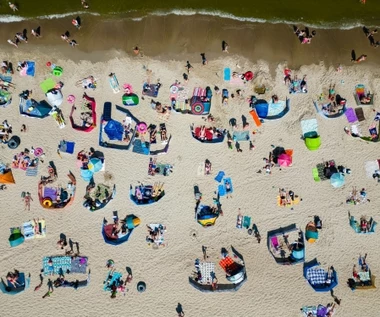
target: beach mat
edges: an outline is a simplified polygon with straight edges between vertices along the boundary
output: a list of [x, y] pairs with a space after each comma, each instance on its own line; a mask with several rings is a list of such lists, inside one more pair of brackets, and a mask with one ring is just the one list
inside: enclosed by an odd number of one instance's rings
[[35, 74], [35, 62], [33, 61], [27, 61], [27, 66], [26, 75], [30, 76], [34, 76]]
[[355, 112], [353, 108], [352, 109], [351, 107], [346, 109], [345, 115], [349, 123], [354, 123], [354, 122], [358, 121], [358, 119]]
[[120, 88], [119, 83], [115, 74], [111, 74], [113, 75], [109, 77], [109, 82], [110, 86], [115, 94], [120, 92]]
[[260, 119], [259, 118], [255, 109], [253, 109], [249, 112], [257, 127], [260, 127], [261, 125], [262, 124]]
[[229, 68], [224, 68], [223, 73], [223, 79], [226, 81], [230, 81], [231, 79], [231, 69]]
[[355, 108], [355, 113], [357, 118], [359, 122], [365, 121], [365, 117], [364, 115], [363, 108], [361, 107], [357, 107], [359, 108]]
[[49, 268], [48, 262], [51, 258], [53, 265], [53, 270], [52, 270], [54, 274], [59, 274], [60, 268], [64, 272], [68, 271], [67, 270], [71, 271], [71, 261], [72, 261], [70, 256], [55, 256], [51, 257], [44, 257], [43, 260], [43, 269], [44, 275], [47, 275], [51, 273], [51, 271]]
[[376, 159], [376, 161], [366, 161], [365, 163], [365, 167], [366, 175], [367, 177], [372, 179], [375, 172], [375, 171], [379, 169], [379, 163]]
[[311, 134], [309, 133], [314, 132], [318, 133], [318, 123], [316, 119], [310, 119], [306, 120], [302, 120], [301, 123], [302, 135], [304, 136], [307, 134]]
[[215, 176], [215, 180], [218, 182], [221, 182], [225, 174], [225, 172], [223, 171], [219, 171], [216, 177]]
[[47, 79], [41, 83], [40, 82], [40, 87], [44, 93], [45, 94], [50, 90], [54, 88], [56, 85], [55, 81], [51, 78], [49, 78]]
[[249, 141], [250, 139], [250, 135], [248, 130], [244, 130], [246, 131], [234, 131], [233, 134], [233, 140], [236, 141]]

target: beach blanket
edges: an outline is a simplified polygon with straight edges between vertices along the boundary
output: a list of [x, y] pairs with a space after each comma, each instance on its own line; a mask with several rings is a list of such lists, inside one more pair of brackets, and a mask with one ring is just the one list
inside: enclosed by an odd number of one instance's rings
[[38, 172], [39, 160], [38, 158], [33, 161], [35, 162], [33, 167], [29, 166], [27, 167], [26, 172], [26, 176], [37, 176]]
[[47, 79], [41, 83], [40, 82], [40, 87], [44, 93], [45, 94], [50, 90], [54, 88], [56, 85], [55, 81], [51, 78], [49, 78]]
[[53, 201], [55, 201], [57, 197], [57, 189], [52, 187], [44, 187], [43, 199], [44, 198], [49, 198]]
[[268, 112], [267, 116], [269, 117], [278, 115], [279, 114], [285, 109], [286, 105], [286, 101], [280, 100], [278, 102], [274, 103], [272, 102], [268, 103]]
[[215, 263], [211, 262], [200, 262], [199, 265], [199, 271], [201, 272], [201, 276], [202, 276], [201, 282], [205, 284], [211, 284], [213, 280], [213, 277], [215, 273]]
[[316, 119], [308, 119], [306, 120], [302, 120], [301, 123], [302, 135], [304, 136], [311, 133], [311, 132], [315, 132], [318, 133], [318, 123]]
[[248, 130], [244, 130], [246, 131], [234, 131], [233, 134], [233, 140], [236, 141], [249, 141], [250, 139], [250, 134]]
[[[222, 197], [226, 195], [234, 193], [233, 192], [233, 187], [232, 182], [230, 177], [228, 177], [223, 179], [222, 184], [218, 185], [218, 193], [220, 197]], [[228, 190], [227, 191], [226, 185], [227, 181], [230, 185], [230, 189]]]
[[353, 108], [352, 109], [351, 107], [346, 109], [345, 115], [349, 123], [354, 123], [354, 122], [358, 121], [358, 119], [355, 112]]
[[86, 274], [87, 270], [88, 260], [88, 258], [86, 257], [79, 256], [72, 259], [71, 264], [71, 273], [79, 273]]
[[115, 282], [119, 280], [122, 278], [122, 274], [119, 272], [115, 272], [109, 271], [105, 282], [103, 288], [104, 291], [110, 291], [111, 289], [110, 285], [111, 286], [114, 282], [117, 286], [119, 284]]
[[74, 153], [75, 146], [75, 142], [70, 142], [62, 140], [61, 140], [58, 147], [59, 151], [62, 152], [72, 154]]
[[357, 118], [359, 122], [365, 121], [365, 117], [364, 115], [363, 108], [359, 107], [357, 108], [355, 108], [355, 113]]
[[46, 223], [44, 219], [40, 219], [42, 220], [38, 220], [38, 232], [36, 232], [36, 229], [34, 221], [28, 221], [24, 223], [22, 228], [25, 239], [26, 240], [28, 240], [36, 238], [42, 238], [46, 237]]
[[156, 84], [152, 84], [144, 83], [143, 86], [142, 94], [147, 96], [152, 97], [154, 98], [158, 96], [159, 88]]
[[219, 171], [216, 177], [215, 176], [215, 180], [218, 182], [221, 182], [225, 174], [225, 172], [223, 171]]
[[[58, 256], [54, 257], [44, 257], [43, 260], [43, 271], [44, 275], [47, 275], [51, 273], [55, 274], [59, 274], [61, 268], [64, 273], [68, 272], [67, 271], [67, 270], [71, 271], [71, 261], [72, 261], [70, 256]], [[51, 267], [48, 263], [51, 258], [52, 262], [52, 266]]]
[[321, 268], [311, 268], [307, 270], [306, 277], [308, 281], [309, 281], [311, 285], [320, 285], [325, 283], [326, 281], [326, 277], [327, 275], [325, 270]]
[[379, 162], [377, 161], [369, 161], [365, 162], [365, 167], [366, 175], [367, 177], [372, 179], [375, 172], [375, 171], [380, 169], [379, 166]]

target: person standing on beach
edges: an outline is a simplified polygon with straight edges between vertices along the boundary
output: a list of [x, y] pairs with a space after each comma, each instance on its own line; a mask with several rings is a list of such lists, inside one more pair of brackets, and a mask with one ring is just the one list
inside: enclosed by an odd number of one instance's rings
[[201, 53], [200, 55], [201, 55], [202, 60], [202, 64], [204, 67], [207, 63], [207, 60], [205, 56], [205, 53]]
[[222, 43], [222, 51], [228, 53], [229, 53], [228, 50], [229, 46], [227, 42], [223, 40]]
[[36, 29], [32, 29], [31, 32], [31, 34], [37, 38], [40, 38], [41, 36], [41, 28], [39, 25]]
[[188, 75], [190, 73], [190, 69], [194, 68], [193, 67], [190, 63], [189, 61], [185, 62], [187, 63], [185, 67], [186, 67]]
[[72, 23], [79, 31], [81, 27], [80, 18], [78, 17], [72, 20]]
[[9, 3], [9, 7], [14, 11], [12, 12], [18, 11], [18, 9], [16, 5], [17, 4], [14, 4], [10, 2]]

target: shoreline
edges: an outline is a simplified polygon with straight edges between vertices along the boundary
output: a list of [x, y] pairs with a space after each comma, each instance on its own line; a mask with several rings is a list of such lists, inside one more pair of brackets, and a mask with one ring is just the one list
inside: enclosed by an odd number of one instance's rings
[[[104, 20], [100, 18], [86, 15], [82, 19], [82, 28], [78, 31], [71, 24], [70, 18], [51, 20], [34, 20], [3, 24], [0, 33], [0, 47], [7, 52], [17, 50], [21, 52], [42, 48], [59, 50], [67, 59], [80, 60], [104, 61], [103, 55], [105, 51], [119, 51], [128, 55], [133, 55], [132, 50], [134, 46], [138, 45], [146, 56], [163, 60], [178, 60], [183, 61], [190, 60], [191, 64], [200, 61], [199, 53], [205, 53], [209, 61], [224, 56], [232, 56], [239, 55], [255, 63], [259, 60], [264, 60], [271, 64], [287, 63], [289, 67], [297, 69], [303, 65], [318, 64], [322, 62], [327, 66], [350, 65], [351, 50], [355, 49], [358, 56], [364, 54], [368, 55], [367, 64], [380, 64], [380, 57], [375, 48], [371, 47], [362, 29], [358, 28], [349, 30], [317, 30], [317, 34], [310, 44], [301, 44], [293, 31], [292, 25], [278, 24], [247, 23], [225, 19], [200, 16], [185, 17], [175, 16], [165, 17], [151, 16], [140, 21], [122, 20]], [[7, 39], [12, 38], [16, 32], [20, 32], [24, 29], [28, 30], [29, 44], [21, 43], [17, 49], [6, 43]], [[70, 38], [77, 41], [79, 45], [73, 48], [61, 39], [60, 35], [66, 31], [70, 31]], [[30, 29], [40, 26], [42, 38], [34, 38], [30, 33]], [[221, 43], [224, 39], [230, 45], [229, 54], [223, 53], [221, 47]]]

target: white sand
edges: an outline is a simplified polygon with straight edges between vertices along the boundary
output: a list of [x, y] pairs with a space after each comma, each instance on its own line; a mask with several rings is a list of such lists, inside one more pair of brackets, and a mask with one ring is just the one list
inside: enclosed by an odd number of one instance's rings
[[[172, 113], [167, 123], [168, 134], [173, 134], [169, 153], [157, 159], [174, 165], [174, 173], [168, 177], [147, 177], [149, 157], [127, 151], [99, 148], [98, 143], [98, 127], [90, 134], [74, 131], [67, 120], [67, 126], [61, 130], [51, 118], [40, 120], [21, 117], [18, 111], [18, 93], [25, 89], [33, 89], [36, 101], [44, 98], [38, 83], [50, 76], [45, 57], [41, 56], [37, 61], [36, 78], [13, 76], [17, 87], [11, 106], [0, 110], [0, 120], [7, 119], [22, 140], [21, 146], [15, 151], [1, 146], [0, 160], [10, 164], [14, 155], [27, 147], [43, 147], [46, 157], [37, 177], [26, 177], [22, 170], [13, 170], [16, 183], [1, 193], [0, 275], [4, 277], [13, 267], [32, 274], [31, 288], [17, 296], [1, 295], [2, 309], [6, 316], [15, 314], [69, 316], [95, 316], [120, 314], [124, 316], [176, 316], [175, 308], [180, 301], [187, 316], [300, 316], [299, 309], [304, 305], [326, 304], [332, 300], [329, 293], [315, 293], [302, 276], [302, 265], [286, 266], [277, 265], [266, 247], [266, 231], [296, 223], [302, 230], [315, 214], [323, 219], [324, 227], [317, 242], [306, 247], [307, 261], [317, 257], [324, 267], [334, 265], [340, 281], [334, 293], [343, 300], [336, 316], [379, 316], [378, 290], [352, 292], [345, 284], [359, 255], [368, 252], [368, 262], [375, 276], [380, 272], [379, 232], [372, 235], [358, 235], [349, 227], [347, 211], [359, 219], [362, 214], [380, 221], [378, 208], [380, 201], [375, 180], [366, 177], [364, 162], [378, 159], [378, 145], [356, 140], [346, 135], [342, 129], [348, 124], [345, 116], [330, 121], [316, 114], [312, 101], [324, 90], [326, 95], [329, 83], [337, 83], [336, 91], [348, 100], [348, 106], [355, 107], [353, 92], [355, 84], [363, 83], [376, 93], [380, 88], [375, 70], [364, 64], [344, 68], [342, 74], [318, 64], [297, 70], [299, 77], [308, 74], [308, 94], [290, 96], [292, 109], [285, 118], [275, 122], [267, 122], [257, 130], [249, 115], [248, 103], [231, 100], [228, 107], [222, 109], [220, 96], [213, 96], [211, 112], [224, 127], [228, 127], [228, 121], [232, 116], [239, 120], [242, 113], [247, 117], [252, 129], [260, 131], [253, 138], [256, 149], [249, 152], [247, 143], [241, 142], [243, 153], [228, 149], [226, 144], [202, 144], [192, 138], [188, 128], [191, 123], [203, 124], [201, 117]], [[99, 117], [105, 101], [121, 104], [122, 93], [114, 95], [108, 83], [107, 74], [115, 71], [120, 84], [130, 83], [139, 96], [146, 76], [143, 65], [153, 70], [153, 81], [159, 77], [163, 84], [157, 100], [168, 104], [169, 86], [185, 72], [184, 62], [165, 62], [126, 58], [116, 52], [119, 57], [103, 63], [79, 62], [52, 60], [63, 68], [64, 96], [72, 94], [79, 98], [84, 90], [74, 87], [76, 81], [91, 74], [98, 78], [98, 89], [86, 92], [97, 100]], [[50, 298], [41, 299], [47, 289], [46, 282], [40, 291], [33, 291], [38, 282], [43, 257], [63, 253], [55, 247], [61, 232], [80, 244], [81, 253], [89, 257], [92, 278], [90, 286], [76, 291], [69, 289], [56, 289]], [[205, 294], [197, 291], [187, 282], [195, 259], [202, 256], [201, 245], [208, 246], [210, 260], [219, 261], [220, 248], [232, 245], [245, 257], [248, 279], [238, 292]], [[116, 197], [105, 209], [92, 213], [82, 207], [86, 184], [80, 177], [75, 155], [62, 154], [62, 159], [55, 153], [60, 139], [76, 142], [76, 152], [93, 146], [105, 153], [107, 171], [111, 172], [117, 185]], [[238, 61], [243, 70], [251, 70], [272, 88], [264, 98], [276, 93], [283, 101], [289, 92], [283, 82], [283, 65], [278, 65], [276, 78], [271, 78], [268, 65], [261, 61], [254, 65], [237, 57], [227, 56], [222, 60], [210, 62], [206, 68], [194, 63], [189, 82], [190, 91], [196, 86], [217, 85], [232, 91], [237, 89], [222, 82], [222, 70], [224, 66], [234, 67]], [[55, 160], [61, 184], [67, 183], [66, 173], [71, 169], [78, 181], [75, 203], [63, 210], [55, 211], [44, 210], [38, 203], [37, 184], [39, 177], [47, 174], [48, 160]], [[197, 183], [203, 193], [203, 203], [210, 204], [217, 185], [213, 178], [220, 169], [232, 178], [235, 191], [232, 199], [222, 199], [224, 216], [219, 218], [215, 226], [205, 230], [194, 219], [193, 185]], [[101, 232], [103, 216], [110, 220], [114, 209], [122, 216], [132, 213], [141, 218], [141, 226], [135, 229], [129, 242], [115, 247], [104, 243]], [[119, 295], [114, 301], [101, 289], [107, 273], [105, 262], [111, 258], [116, 262], [116, 268], [125, 273], [125, 266], [132, 267], [134, 279], [126, 296]], [[27, 242], [16, 248], [10, 248], [8, 243], [9, 229], [35, 217], [45, 217], [47, 224], [47, 238]], [[314, 183], [311, 170], [317, 163], [331, 159], [353, 170], [343, 188], [335, 189], [327, 182]], [[157, 181], [165, 181], [166, 195], [158, 204], [142, 207], [135, 206], [128, 197], [130, 183]], [[257, 173], [271, 149], [272, 144], [294, 149], [294, 162], [292, 168], [275, 169], [271, 176]], [[301, 132], [300, 119], [317, 118], [323, 145], [317, 152], [309, 152], [300, 138]], [[145, 241], [147, 223], [164, 223], [168, 229], [165, 238], [168, 246], [154, 251]], [[257, 224], [263, 239], [260, 245], [244, 231], [235, 228], [238, 207]], [[277, 207], [276, 200], [278, 187], [286, 187], [302, 197], [303, 201], [293, 209]], [[140, 120], [158, 124], [162, 121], [149, 105], [150, 98], [145, 98], [138, 106], [130, 109]], [[366, 187], [371, 202], [360, 206], [345, 205], [345, 199], [353, 186]], [[197, 177], [197, 167], [207, 158], [213, 163], [213, 176]], [[24, 211], [21, 191], [30, 191], [34, 200], [30, 212]], [[139, 295], [135, 284], [141, 280], [146, 282], [148, 291]], [[61, 107], [67, 119], [71, 106], [65, 101]], [[364, 110], [369, 122], [374, 115], [371, 106]], [[15, 64], [26, 56], [21, 54], [11, 59]], [[244, 88], [246, 97], [252, 94], [252, 85]], [[23, 122], [28, 128], [27, 134], [19, 134]], [[101, 172], [95, 175], [96, 183], [104, 180]], [[220, 272], [218, 281], [225, 282], [224, 276]]]

